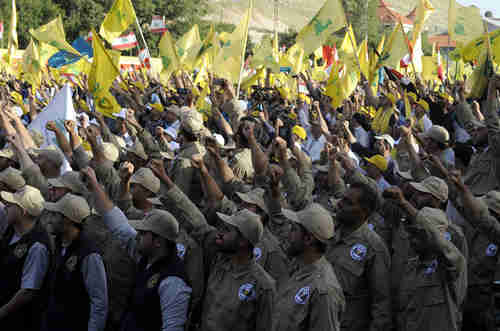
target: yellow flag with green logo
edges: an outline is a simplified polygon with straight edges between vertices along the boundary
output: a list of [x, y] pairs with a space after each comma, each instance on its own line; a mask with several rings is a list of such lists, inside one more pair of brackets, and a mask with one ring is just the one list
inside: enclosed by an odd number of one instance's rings
[[31, 83], [31, 84], [36, 87], [40, 86], [42, 73], [41, 70], [39, 53], [35, 43], [31, 38], [29, 46], [26, 49], [23, 56], [22, 67], [24, 74], [24, 79]]
[[422, 77], [424, 81], [430, 81], [432, 82], [439, 81], [438, 72], [438, 66], [436, 57], [430, 56], [423, 56], [422, 59]]
[[[472, 62], [476, 60], [480, 57], [481, 53], [485, 51], [486, 48], [485, 37], [481, 36], [473, 40], [463, 47], [462, 47], [460, 51], [464, 62]], [[488, 33], [489, 35], [491, 46], [492, 57], [496, 62], [500, 62], [500, 29]]]
[[313, 52], [319, 47], [323, 45], [330, 35], [342, 28], [347, 26], [347, 21], [342, 4], [341, 0], [326, 0], [322, 7], [313, 18], [299, 33], [296, 39], [298, 44], [300, 44], [304, 51], [305, 56], [307, 56]]
[[457, 4], [455, 0], [450, 0], [449, 4], [448, 25], [448, 31], [450, 39], [458, 42], [464, 44], [481, 36], [484, 32], [484, 27], [482, 18], [480, 13], [480, 9], [474, 6], [466, 7]]
[[389, 41], [390, 47], [385, 55], [387, 58], [383, 60], [383, 63], [393, 68], [399, 68], [400, 61], [405, 55], [409, 53], [408, 48], [404, 34], [403, 28], [401, 23], [399, 23], [397, 31], [394, 36], [391, 36], [391, 40]]
[[297, 43], [290, 48], [288, 50], [285, 56], [286, 60], [287, 60], [291, 67], [292, 73], [293, 73], [297, 74], [306, 70], [304, 63], [305, 52], [301, 45]]
[[46, 43], [41, 42], [39, 47], [40, 63], [44, 71], [50, 57], [59, 51], [58, 49]]
[[269, 36], [265, 36], [258, 45], [254, 48], [253, 52], [254, 54], [251, 59], [250, 64], [250, 68], [257, 68], [263, 66], [272, 70], [273, 72], [278, 73], [280, 72], [280, 67], [279, 63], [275, 59], [273, 52], [273, 42]]
[[15, 52], [18, 48], [17, 25], [17, 13], [16, 4], [15, 0], [12, 0], [11, 9], [11, 19], [9, 28], [8, 45], [7, 61], [6, 62], [10, 64], [11, 62]]
[[189, 70], [192, 69], [199, 54], [202, 44], [201, 39], [199, 33], [199, 29], [197, 24], [196, 24], [176, 42], [176, 47], [178, 56], [181, 66]]
[[160, 55], [162, 62], [163, 68], [162, 73], [163, 79], [169, 80], [171, 74], [180, 68], [180, 63], [173, 39], [168, 29], [163, 35], [160, 41], [159, 46]]
[[199, 68], [203, 63], [205, 61], [205, 57], [207, 57], [208, 63], [208, 69], [211, 69], [215, 58], [218, 53], [220, 49], [220, 43], [217, 34], [213, 25], [212, 24], [210, 30], [207, 36], [203, 41], [201, 49], [199, 50], [199, 54], [195, 64], [195, 68]]
[[368, 52], [368, 41], [366, 37], [363, 42], [361, 44], [358, 51], [358, 55], [360, 68], [362, 73], [367, 80], [370, 76], [370, 62]]
[[355, 36], [351, 25], [350, 24], [347, 30], [342, 43], [339, 50], [342, 52], [349, 54], [354, 54], [354, 53], [357, 49], [357, 45]]
[[115, 0], [115, 1], [110, 10], [106, 15], [102, 24], [99, 32], [103, 37], [106, 40], [111, 44], [117, 38], [132, 24], [137, 20], [135, 11], [133, 6], [130, 0]]
[[36, 39], [40, 41], [48, 44], [60, 50], [64, 50], [68, 52], [77, 55], [81, 54], [71, 46], [66, 40], [64, 29], [61, 16], [59, 15], [58, 17], [46, 24], [36, 29], [30, 29], [29, 31], [32, 36]]

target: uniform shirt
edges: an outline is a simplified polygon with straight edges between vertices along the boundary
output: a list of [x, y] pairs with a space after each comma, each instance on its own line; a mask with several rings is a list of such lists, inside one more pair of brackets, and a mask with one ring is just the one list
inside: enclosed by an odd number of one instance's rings
[[[23, 272], [21, 282], [21, 289], [26, 289], [37, 290], [41, 289], [46, 274], [48, 270], [49, 260], [49, 254], [46, 246], [36, 241], [30, 248], [23, 266]], [[17, 243], [22, 237], [14, 234], [9, 244], [10, 245]]]
[[345, 306], [345, 299], [341, 287], [331, 266], [325, 258], [321, 257], [320, 259], [311, 264], [306, 265], [302, 264], [297, 264], [296, 269], [290, 276], [289, 280], [280, 285], [273, 314], [273, 331], [297, 331], [301, 330], [340, 331], [340, 318]]
[[[167, 277], [160, 283], [158, 291], [160, 298], [160, 303], [161, 307], [163, 324], [162, 331], [183, 331], [187, 318], [187, 314], [191, 292], [191, 288], [181, 279], [177, 277]], [[137, 243], [136, 239], [137, 233], [129, 224], [127, 219], [123, 213], [119, 208], [116, 207], [103, 214], [103, 220], [111, 231], [112, 236], [119, 239], [131, 257], [133, 257], [138, 261]]]

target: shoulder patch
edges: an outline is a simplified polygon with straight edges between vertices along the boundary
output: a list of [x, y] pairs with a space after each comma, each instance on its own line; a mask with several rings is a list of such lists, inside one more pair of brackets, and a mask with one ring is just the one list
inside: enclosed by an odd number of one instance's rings
[[486, 249], [486, 255], [490, 257], [495, 256], [497, 255], [498, 247], [498, 246], [492, 243], [490, 243]]
[[66, 266], [69, 271], [72, 272], [75, 270], [76, 265], [78, 261], [78, 257], [74, 255], [73, 254], [66, 262]]
[[242, 301], [251, 301], [255, 300], [256, 296], [255, 286], [253, 284], [249, 283], [244, 283], [246, 284], [241, 285], [238, 291], [238, 296], [241, 302]]
[[438, 264], [438, 262], [437, 260], [433, 260], [429, 266], [425, 269], [424, 273], [427, 275], [429, 275], [435, 272], [437, 268]]
[[359, 244], [355, 244], [351, 249], [350, 254], [352, 259], [357, 261], [361, 261], [365, 257], [367, 252], [367, 248], [365, 245], [358, 243]]
[[147, 288], [154, 288], [157, 284], [159, 280], [160, 276], [160, 274], [158, 273], [156, 273], [148, 280], [147, 284]]
[[368, 223], [367, 226], [371, 231], [374, 231], [374, 225], [372, 223]]
[[256, 246], [253, 250], [253, 254], [255, 261], [257, 261], [261, 258], [262, 254], [262, 252], [261, 248], [257, 247]]
[[298, 304], [302, 304], [302, 305], [306, 304], [310, 296], [310, 287], [308, 286], [300, 288], [294, 298], [296, 303]]
[[444, 237], [447, 241], [451, 241], [452, 238], [450, 232], [449, 233], [448, 231], [444, 233]]
[[28, 247], [27, 244], [18, 244], [14, 250], [13, 254], [18, 258], [22, 258], [27, 252], [28, 251]]
[[177, 250], [177, 254], [180, 259], [184, 259], [185, 253], [186, 253], [186, 249], [184, 245], [179, 243], [176, 244]]

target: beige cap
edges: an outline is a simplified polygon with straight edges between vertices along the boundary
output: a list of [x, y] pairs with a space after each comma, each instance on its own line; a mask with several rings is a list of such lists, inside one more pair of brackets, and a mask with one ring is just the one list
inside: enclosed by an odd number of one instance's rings
[[223, 221], [238, 228], [242, 235], [255, 246], [259, 243], [262, 237], [264, 229], [260, 219], [260, 216], [246, 209], [242, 209], [244, 210], [239, 211], [231, 216], [217, 212], [217, 216]]
[[14, 160], [14, 155], [15, 155], [12, 149], [8, 148], [7, 148], [0, 150], [0, 157], [3, 157], [9, 159]]
[[48, 179], [48, 184], [54, 187], [65, 188], [70, 189], [72, 193], [83, 194], [87, 192], [87, 188], [81, 179], [81, 173], [73, 171], [68, 171], [58, 178], [54, 178]]
[[74, 222], [80, 224], [90, 215], [90, 208], [87, 202], [84, 198], [69, 193], [64, 195], [61, 199], [54, 203], [49, 202], [45, 202], [45, 208], [50, 211], [57, 212], [62, 214], [69, 219]]
[[117, 147], [112, 143], [107, 142], [103, 142], [105, 143], [102, 143], [102, 147], [105, 158], [113, 162], [115, 162], [118, 160], [119, 156], [119, 151]]
[[56, 148], [50, 148], [50, 145], [48, 149], [43, 149], [33, 150], [34, 153], [40, 157], [42, 156], [47, 158], [49, 160], [54, 163], [57, 168], [61, 167], [64, 161], [64, 155]]
[[448, 132], [444, 127], [436, 125], [433, 125], [430, 129], [426, 131], [426, 132], [419, 135], [422, 138], [430, 138], [433, 140], [444, 144], [449, 142], [450, 137]]
[[126, 152], [127, 151], [134, 154], [135, 155], [144, 160], [148, 160], [148, 155], [147, 155], [143, 146], [141, 142], [137, 140], [136, 141], [131, 147], [126, 148]]
[[148, 231], [160, 236], [161, 237], [173, 241], [177, 239], [179, 232], [179, 225], [176, 219], [173, 215], [166, 211], [155, 209], [147, 214], [143, 220], [130, 220], [129, 223], [134, 229], [141, 231]]
[[17, 205], [26, 211], [29, 215], [34, 216], [39, 216], [42, 212], [44, 208], [44, 199], [40, 191], [32, 186], [26, 185], [24, 188], [14, 193], [4, 191], [0, 192], [0, 195], [2, 199], [10, 203]]
[[489, 209], [493, 211], [497, 214], [500, 215], [500, 192], [498, 191], [490, 191], [484, 196], [480, 198], [481, 201], [485, 203], [488, 208]]
[[174, 113], [175, 115], [179, 117], [181, 115], [181, 111], [180, 107], [179, 107], [176, 105], [172, 105], [168, 107], [167, 106], [167, 111]]
[[428, 229], [430, 226], [438, 228], [440, 230], [445, 230], [449, 226], [449, 222], [447, 216], [443, 210], [428, 207], [424, 207], [417, 213], [416, 218], [416, 224], [424, 228], [424, 229]]
[[44, 144], [45, 139], [43, 135], [40, 131], [35, 129], [30, 129], [29, 132], [34, 142], [38, 148]]
[[5, 184], [10, 188], [16, 191], [20, 190], [21, 188], [25, 186], [26, 183], [23, 176], [21, 171], [17, 169], [10, 167], [9, 167], [1, 172], [0, 173], [0, 182], [4, 183]]
[[196, 115], [194, 111], [190, 111], [182, 114], [182, 119], [181, 124], [182, 128], [191, 133], [196, 135], [201, 133], [204, 127], [202, 118], [201, 121]]
[[159, 192], [161, 184], [160, 180], [155, 176], [151, 169], [147, 168], [140, 168], [133, 174], [130, 180], [130, 183], [134, 183], [142, 185], [145, 188], [155, 194]]
[[436, 198], [442, 202], [448, 200], [448, 187], [445, 181], [437, 177], [431, 176], [419, 183], [413, 182], [409, 183], [413, 187], [418, 191], [431, 194]]
[[264, 189], [260, 188], [257, 188], [253, 190], [246, 193], [242, 193], [238, 192], [236, 193], [240, 199], [247, 203], [251, 204], [256, 205], [261, 208], [264, 212], [268, 213], [268, 208], [264, 200], [264, 193], [265, 193]]
[[311, 233], [315, 238], [324, 243], [328, 242], [328, 240], [332, 238], [334, 234], [334, 225], [333, 220], [329, 212], [319, 204], [313, 203], [306, 208], [298, 212], [286, 209], [282, 210], [284, 216], [295, 223], [299, 223]]

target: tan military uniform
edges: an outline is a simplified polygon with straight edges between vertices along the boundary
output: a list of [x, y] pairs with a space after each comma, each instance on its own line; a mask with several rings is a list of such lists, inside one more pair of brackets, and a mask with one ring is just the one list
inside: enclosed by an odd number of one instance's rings
[[346, 310], [342, 318], [342, 330], [387, 330], [391, 328], [390, 271], [390, 257], [383, 240], [365, 224], [350, 234], [343, 235], [340, 228], [332, 240], [326, 254], [327, 260], [332, 264], [342, 286], [346, 300]]
[[47, 179], [42, 173], [38, 165], [34, 164], [32, 166], [22, 171], [22, 175], [26, 181], [26, 185], [29, 185], [39, 189], [45, 199], [48, 200], [49, 185], [48, 184]]
[[287, 280], [289, 272], [289, 261], [282, 250], [279, 242], [266, 226], [264, 230], [263, 236], [259, 244], [254, 247], [254, 258], [257, 263], [260, 264], [269, 275], [279, 283]]
[[273, 331], [326, 330], [336, 331], [340, 330], [340, 322], [341, 314], [344, 309], [345, 301], [341, 287], [331, 266], [323, 256], [322, 258], [310, 265], [297, 265], [296, 269], [291, 275], [288, 281], [280, 285], [273, 315]]
[[239, 179], [247, 183], [252, 183], [254, 176], [254, 171], [252, 159], [252, 154], [251, 149], [247, 148], [242, 148], [234, 151], [232, 157], [228, 161], [228, 166], [232, 169], [235, 176]]
[[191, 166], [191, 157], [198, 154], [205, 156], [206, 152], [205, 147], [199, 142], [194, 142], [181, 146], [181, 147], [176, 158], [173, 163], [173, 167], [170, 176], [178, 187], [188, 196], [191, 197], [197, 201], [201, 200], [201, 186], [197, 171]]
[[282, 178], [282, 181], [287, 200], [290, 206], [295, 210], [299, 210], [303, 209], [308, 205], [313, 202], [313, 198], [314, 182], [311, 165], [304, 167], [303, 175], [299, 177], [296, 170], [292, 168], [284, 169], [284, 174]]

